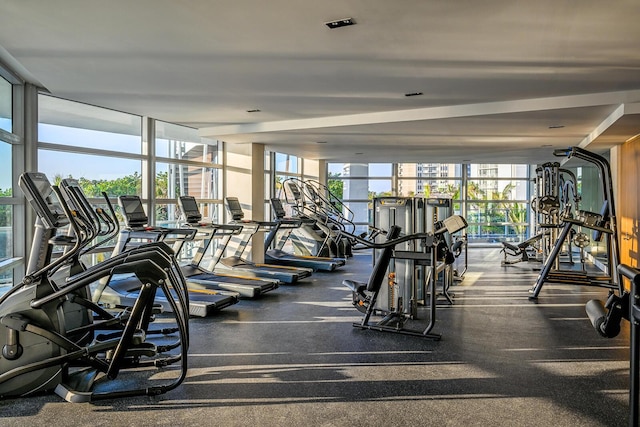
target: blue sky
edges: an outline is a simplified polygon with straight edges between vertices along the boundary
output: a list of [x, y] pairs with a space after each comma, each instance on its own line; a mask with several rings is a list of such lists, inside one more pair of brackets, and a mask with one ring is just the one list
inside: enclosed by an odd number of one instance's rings
[[[114, 179], [137, 172], [141, 173], [141, 162], [137, 160], [114, 158], [106, 158], [99, 156], [44, 150], [39, 150], [38, 159], [40, 172], [45, 173], [52, 181], [55, 175], [70, 176], [77, 178], [84, 177], [90, 179]], [[119, 134], [44, 124], [40, 124], [38, 129], [40, 141], [80, 147], [93, 148], [137, 154], [141, 152], [141, 136]], [[391, 172], [391, 164], [369, 164], [369, 176], [389, 176]], [[0, 188], [9, 188], [11, 184], [11, 167], [0, 168]], [[11, 159], [11, 145], [4, 143], [0, 143], [0, 157], [4, 159]], [[329, 172], [342, 173], [343, 164], [334, 163], [329, 165]], [[379, 183], [372, 181], [370, 185], [375, 187], [387, 187], [386, 183]], [[158, 146], [161, 151], [163, 146]], [[377, 192], [376, 188], [370, 189]]]

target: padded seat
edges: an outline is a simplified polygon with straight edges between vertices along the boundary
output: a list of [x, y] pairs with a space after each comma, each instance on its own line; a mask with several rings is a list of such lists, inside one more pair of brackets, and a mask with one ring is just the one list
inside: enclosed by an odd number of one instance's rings
[[[389, 263], [393, 253], [393, 246], [383, 248], [375, 263], [371, 274], [367, 282], [363, 282], [346, 279], [341, 283], [365, 299], [366, 297], [365, 291], [376, 293], [378, 292], [384, 280]], [[389, 241], [398, 238], [401, 231], [401, 227], [393, 225], [389, 230], [386, 241]]]

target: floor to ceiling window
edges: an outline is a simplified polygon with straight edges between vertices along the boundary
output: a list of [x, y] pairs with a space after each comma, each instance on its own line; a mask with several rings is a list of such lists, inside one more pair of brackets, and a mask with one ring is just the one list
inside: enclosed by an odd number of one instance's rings
[[6, 132], [11, 133], [13, 132], [12, 117], [13, 102], [12, 89], [12, 84], [4, 78], [0, 77], [0, 129]]
[[12, 119], [13, 99], [13, 84], [0, 76], [0, 287], [12, 285], [13, 279], [12, 258], [14, 254], [13, 247], [13, 213], [12, 164], [12, 146], [10, 142], [14, 140]]
[[371, 201], [374, 197], [385, 196], [390, 196], [394, 194], [393, 184], [393, 165], [389, 163], [327, 163], [328, 174], [327, 179], [329, 189], [338, 197], [343, 200], [344, 208], [349, 210], [356, 228], [355, 233], [359, 234], [367, 231], [368, 225], [371, 221]]
[[221, 145], [218, 141], [201, 138], [196, 129], [165, 122], [157, 121], [155, 125], [156, 134], [155, 143], [155, 199], [155, 220], [158, 225], [171, 225], [176, 223], [180, 215], [177, 205], [178, 197], [186, 195], [195, 197], [200, 207], [201, 214], [215, 222], [222, 222], [222, 178]]
[[479, 242], [496, 243], [502, 241], [508, 241], [515, 242], [525, 240], [529, 235], [529, 207], [530, 191], [529, 168], [525, 165], [477, 164], [468, 164], [467, 169], [466, 190], [466, 207], [465, 216], [469, 224], [468, 233], [470, 241]]
[[[276, 152], [271, 153], [273, 173], [272, 174], [274, 181], [274, 187], [275, 193], [273, 196], [285, 198], [283, 184], [288, 180], [300, 181], [303, 177], [300, 171], [301, 167], [300, 160], [297, 156]], [[265, 215], [268, 219], [272, 214], [272, 209], [270, 203], [268, 207], [265, 203]]]
[[64, 178], [76, 178], [89, 198], [100, 198], [103, 191], [111, 197], [128, 194], [141, 195], [142, 184], [142, 117], [57, 98], [41, 94], [38, 98], [39, 121], [38, 126], [38, 170], [46, 175], [53, 184]]
[[470, 242], [481, 243], [496, 243], [500, 241], [515, 241], [524, 240], [529, 232], [529, 200], [530, 188], [529, 169], [527, 165], [500, 165], [416, 163], [383, 164], [349, 163], [328, 163], [327, 167], [329, 188], [340, 196], [348, 208], [355, 212], [356, 222], [360, 231], [365, 231], [371, 220], [372, 199], [379, 196], [424, 197], [442, 197], [452, 199], [455, 213], [462, 214], [469, 223], [468, 234]]

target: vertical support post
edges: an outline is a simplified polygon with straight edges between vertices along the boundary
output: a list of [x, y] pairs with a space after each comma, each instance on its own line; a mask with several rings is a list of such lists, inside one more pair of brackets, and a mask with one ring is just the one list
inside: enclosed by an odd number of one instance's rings
[[[251, 219], [261, 221], [265, 221], [265, 185], [264, 178], [265, 148], [264, 144], [260, 144], [254, 143], [251, 148]], [[263, 263], [265, 250], [264, 243], [264, 231], [258, 231], [253, 237], [251, 243], [251, 259], [257, 263]]]
[[142, 162], [142, 179], [141, 198], [146, 201], [146, 211], [151, 225], [155, 225], [155, 217], [156, 203], [155, 199], [156, 187], [156, 182], [155, 178], [156, 174], [155, 129], [155, 120], [149, 117], [143, 117], [142, 122], [142, 152], [144, 159]]

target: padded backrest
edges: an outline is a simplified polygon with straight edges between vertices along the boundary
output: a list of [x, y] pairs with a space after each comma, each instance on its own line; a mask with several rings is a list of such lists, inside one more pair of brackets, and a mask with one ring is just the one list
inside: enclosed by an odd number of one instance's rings
[[[602, 217], [602, 222], [596, 225], [604, 228], [606, 224], [609, 220], [609, 205], [607, 200], [605, 200], [601, 208], [600, 214]], [[592, 230], [592, 240], [596, 242], [600, 242], [603, 237], [603, 232], [598, 230]]]
[[[388, 268], [393, 251], [393, 247], [387, 247], [382, 250], [375, 263], [371, 274], [367, 283], [367, 290], [371, 292], [377, 292], [380, 288], [385, 278], [387, 269]], [[387, 241], [398, 238], [402, 228], [393, 224], [387, 234]]]

